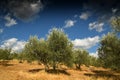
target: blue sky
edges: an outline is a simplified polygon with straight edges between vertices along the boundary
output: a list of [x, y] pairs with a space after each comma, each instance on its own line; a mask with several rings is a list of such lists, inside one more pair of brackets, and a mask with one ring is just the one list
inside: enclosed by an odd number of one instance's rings
[[[102, 8], [91, 8], [94, 6], [89, 7], [89, 5], [85, 5], [83, 4], [89, 0], [83, 1], [81, 0], [73, 3], [71, 2], [75, 0], [70, 0], [69, 4], [67, 4], [67, 0], [63, 2], [63, 0], [57, 2], [54, 0], [47, 0], [43, 2], [40, 0], [36, 0], [36, 2], [26, 2], [22, 3], [22, 5], [16, 7], [12, 6], [13, 7], [8, 9], [10, 10], [4, 9], [7, 11], [3, 12], [0, 12], [1, 16], [0, 17], [0, 47], [4, 48], [5, 47], [9, 47], [16, 51], [23, 49], [24, 46], [29, 38], [30, 35], [36, 35], [40, 38], [46, 38], [47, 33], [48, 35], [49, 30], [55, 27], [58, 28], [62, 28], [69, 38], [73, 43], [75, 48], [83, 48], [88, 50], [90, 54], [95, 54], [97, 53], [97, 49], [99, 45], [99, 42], [102, 36], [106, 34], [110, 31], [111, 31], [111, 28], [109, 24], [110, 19], [112, 18], [114, 13], [118, 11], [118, 8], [115, 8], [111, 6], [107, 6], [110, 7], [109, 11], [104, 13], [100, 13], [101, 12], [104, 12], [104, 8], [102, 11]], [[20, 4], [16, 2], [18, 1], [13, 0], [15, 4]], [[99, 12], [98, 10], [101, 9], [101, 11]], [[11, 4], [9, 1], [8, 4]]]

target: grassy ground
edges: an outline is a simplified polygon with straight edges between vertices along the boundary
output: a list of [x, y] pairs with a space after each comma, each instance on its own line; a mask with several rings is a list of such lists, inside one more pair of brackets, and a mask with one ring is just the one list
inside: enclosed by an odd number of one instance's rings
[[5, 66], [1, 65], [0, 66], [0, 80], [120, 80], [120, 73], [114, 72], [109, 69], [99, 68], [101, 67], [97, 68], [92, 66], [91, 67], [81, 66], [82, 70], [81, 71], [79, 70], [71, 69], [64, 67], [63, 68], [63, 69], [57, 71], [57, 74], [53, 73], [52, 70], [50, 70], [47, 72], [44, 71], [44, 66], [40, 65], [39, 65], [36, 63], [29, 64], [25, 62], [23, 63], [18, 63], [18, 61], [14, 60], [15, 61], [10, 61], [8, 65]]

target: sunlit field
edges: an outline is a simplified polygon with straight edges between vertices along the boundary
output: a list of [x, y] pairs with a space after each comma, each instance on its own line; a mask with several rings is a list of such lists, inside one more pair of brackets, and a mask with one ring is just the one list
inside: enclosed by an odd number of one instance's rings
[[73, 68], [67, 68], [67, 67], [63, 65], [62, 64], [60, 68], [58, 68], [56, 72], [53, 72], [51, 68], [48, 72], [45, 72], [44, 67], [41, 63], [40, 66], [37, 62], [29, 63], [26, 62], [20, 63], [16, 60], [13, 60], [8, 63], [9, 64], [4, 65], [0, 65], [0, 80], [120, 80], [120, 73], [118, 72], [111, 71], [110, 69], [106, 69], [99, 67], [92, 67], [94, 66], [87, 67], [84, 65], [81, 66], [81, 70], [77, 70]]

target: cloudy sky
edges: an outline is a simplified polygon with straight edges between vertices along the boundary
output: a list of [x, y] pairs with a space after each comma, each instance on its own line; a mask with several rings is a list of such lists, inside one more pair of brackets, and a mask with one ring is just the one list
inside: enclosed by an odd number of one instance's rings
[[110, 20], [115, 16], [116, 16], [120, 15], [120, 4], [119, 0], [1, 0], [0, 3], [0, 47], [3, 48], [12, 48], [12, 50], [17, 51], [21, 50], [25, 47], [24, 46], [29, 38], [30, 35], [36, 35], [40, 38], [45, 38], [49, 31], [51, 29], [54, 27], [58, 28], [62, 28], [68, 36], [74, 45], [75, 48], [83, 48], [88, 50], [91, 54], [95, 54], [97, 53], [97, 49], [99, 45], [99, 42], [102, 36], [106, 34], [110, 31], [111, 31], [111, 28], [109, 24]]

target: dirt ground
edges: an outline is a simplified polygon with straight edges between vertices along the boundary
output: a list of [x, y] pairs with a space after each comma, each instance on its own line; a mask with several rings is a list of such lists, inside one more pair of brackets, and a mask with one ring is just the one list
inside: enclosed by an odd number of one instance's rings
[[84, 66], [85, 65], [81, 66], [81, 69], [83, 70], [78, 70], [67, 68], [64, 66], [62, 66], [62, 69], [58, 70], [57, 73], [53, 73], [52, 70], [50, 70], [47, 72], [45, 72], [44, 67], [43, 65], [38, 65], [37, 62], [31, 63], [31, 64], [26, 62], [22, 63], [20, 63], [16, 60], [12, 60], [14, 61], [10, 61], [6, 66], [0, 65], [0, 80], [120, 80], [120, 73], [112, 71], [109, 69], [105, 69], [100, 67], [98, 68], [92, 66], [88, 67]]

